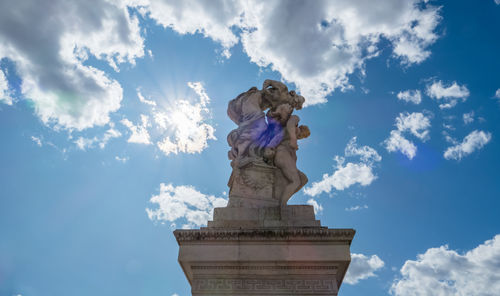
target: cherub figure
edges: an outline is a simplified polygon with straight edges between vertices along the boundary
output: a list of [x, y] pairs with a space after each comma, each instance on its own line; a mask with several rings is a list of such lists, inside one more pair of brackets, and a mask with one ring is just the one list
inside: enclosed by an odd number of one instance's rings
[[276, 167], [280, 169], [287, 182], [282, 191], [280, 198], [281, 206], [285, 206], [292, 195], [301, 189], [308, 181], [308, 179], [305, 174], [298, 169], [296, 165], [297, 157], [296, 152], [298, 149], [298, 145], [297, 141], [300, 139], [306, 138], [310, 135], [310, 131], [308, 127], [304, 125], [298, 125], [299, 117], [295, 115], [291, 115], [286, 124], [283, 138], [279, 145], [275, 148], [274, 163]]
[[297, 159], [296, 152], [298, 148], [297, 140], [306, 138], [310, 135], [310, 131], [308, 127], [304, 125], [297, 125], [300, 120], [298, 116], [292, 115], [293, 107], [289, 104], [283, 104], [276, 107], [274, 111], [270, 110], [267, 115], [269, 126], [267, 133], [268, 138], [265, 145], [264, 156], [267, 159], [282, 172], [283, 177], [285, 178], [284, 187], [277, 191], [281, 193], [279, 198], [282, 206], [284, 206], [294, 193], [301, 189], [308, 181], [304, 173], [297, 169], [296, 164]]

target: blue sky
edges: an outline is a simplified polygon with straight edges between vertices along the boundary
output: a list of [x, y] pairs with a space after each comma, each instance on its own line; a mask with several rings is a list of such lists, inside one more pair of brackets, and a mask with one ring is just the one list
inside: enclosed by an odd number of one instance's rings
[[230, 169], [226, 136], [235, 126], [226, 115], [227, 103], [240, 93], [269, 79], [281, 80], [305, 96], [307, 107], [298, 112], [302, 122], [311, 128], [311, 136], [299, 143], [298, 166], [309, 178], [309, 184], [290, 200], [291, 204], [313, 204], [324, 226], [357, 229], [351, 249], [353, 261], [340, 293], [345, 295], [498, 295], [500, 288], [500, 186], [499, 157], [500, 111], [500, 3], [496, 1], [356, 1], [303, 2], [295, 1], [190, 2], [97, 0], [93, 1], [55, 1], [43, 6], [37, 1], [3, 1], [0, 5], [0, 207], [0, 295], [189, 295], [189, 286], [177, 261], [178, 246], [171, 232], [176, 228], [197, 228], [204, 225], [214, 207], [226, 204]]

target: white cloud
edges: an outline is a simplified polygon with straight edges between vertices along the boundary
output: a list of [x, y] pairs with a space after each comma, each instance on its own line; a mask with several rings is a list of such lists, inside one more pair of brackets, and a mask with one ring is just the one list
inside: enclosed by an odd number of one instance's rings
[[[379, 55], [382, 38], [392, 44], [394, 57], [400, 58], [404, 64], [420, 63], [430, 55], [428, 48], [438, 37], [434, 32], [440, 20], [439, 9], [419, 0], [394, 0], [378, 2], [362, 1], [323, 1], [303, 2], [281, 1], [248, 1], [244, 2], [214, 1], [170, 2], [149, 0], [142, 11], [163, 26], [171, 28], [181, 34], [199, 33], [214, 40], [222, 45], [224, 56], [229, 57], [229, 49], [241, 40], [244, 50], [253, 62], [262, 67], [268, 67], [281, 73], [284, 80], [294, 83], [301, 94], [308, 99], [307, 104], [326, 102], [325, 96], [338, 88], [342, 89], [351, 88], [347, 77], [357, 70], [364, 74], [365, 61]], [[302, 13], [306, 7], [308, 13]]]
[[366, 205], [361, 206], [359, 205], [355, 205], [357, 206], [353, 206], [349, 208], [345, 208], [346, 211], [357, 211], [362, 209], [366, 209], [369, 207]]
[[315, 182], [309, 187], [304, 188], [304, 193], [311, 196], [315, 196], [324, 192], [327, 193], [331, 192], [333, 189], [338, 190], [344, 190], [356, 184], [363, 186], [369, 186], [377, 177], [373, 172], [374, 162], [381, 162], [381, 157], [373, 148], [366, 146], [358, 147], [356, 142], [357, 138], [353, 137], [347, 144], [344, 152], [346, 157], [351, 157], [360, 156], [360, 162], [349, 162], [344, 165], [345, 159], [344, 157], [335, 156], [336, 166], [334, 166], [335, 169], [332, 175], [324, 174], [322, 180]]
[[345, 277], [344, 282], [351, 285], [357, 284], [359, 281], [367, 278], [377, 276], [373, 273], [385, 266], [383, 261], [376, 255], [369, 257], [363, 254], [359, 254], [351, 253], [351, 262]]
[[312, 196], [318, 195], [322, 192], [329, 192], [333, 189], [339, 190], [343, 190], [355, 184], [359, 184], [363, 186], [366, 186], [372, 183], [377, 178], [373, 173], [372, 169], [369, 165], [362, 163], [354, 163], [348, 162], [345, 166], [342, 164], [338, 164], [335, 171], [332, 175], [325, 174], [321, 181], [312, 183], [312, 187], [304, 189], [305, 193]]
[[80, 150], [87, 150], [87, 149], [95, 147], [95, 143], [96, 144], [102, 149], [104, 149], [107, 144], [111, 139], [120, 137], [122, 136], [121, 132], [115, 129], [114, 126], [114, 122], [109, 122], [110, 128], [104, 132], [104, 134], [100, 137], [95, 136], [91, 138], [82, 137], [82, 136], [78, 137], [74, 142]]
[[315, 214], [319, 214], [322, 213], [323, 209], [322, 205], [317, 202], [317, 201], [313, 199], [309, 199], [307, 202], [307, 204], [312, 205], [314, 209]]
[[86, 65], [85, 62], [91, 55], [105, 61], [118, 71], [118, 63], [134, 63], [136, 58], [144, 56], [143, 45], [138, 19], [130, 14], [127, 8], [115, 2], [101, 0], [91, 1], [69, 1], [55, 0], [48, 6], [38, 1], [23, 1], [7, 0], [0, 3], [0, 18], [2, 22], [0, 29], [0, 58], [8, 58], [16, 64], [16, 70], [22, 79], [21, 91], [24, 97], [33, 101], [35, 112], [45, 124], [58, 128], [83, 130], [97, 125], [101, 126], [110, 122], [109, 114], [119, 110], [122, 97], [122, 89], [119, 83], [111, 78], [102, 70]]
[[466, 123], [466, 125], [471, 123], [474, 122], [474, 111], [471, 111], [471, 112], [463, 114], [463, 119], [465, 125]]
[[348, 143], [344, 151], [344, 153], [346, 157], [355, 156], [360, 156], [362, 162], [369, 163], [376, 162], [380, 162], [382, 158], [381, 157], [377, 152], [376, 150], [368, 146], [357, 147], [357, 137], [353, 137]]
[[416, 155], [417, 149], [416, 145], [411, 141], [404, 137], [403, 133], [408, 132], [423, 141], [429, 140], [429, 130], [431, 126], [430, 119], [430, 115], [425, 115], [424, 113], [416, 112], [411, 113], [405, 112], [399, 114], [395, 121], [397, 130], [392, 130], [389, 137], [383, 142], [387, 151], [392, 152], [400, 151], [402, 153], [409, 159], [413, 159]]
[[475, 130], [469, 134], [464, 138], [462, 142], [454, 146], [448, 147], [444, 153], [444, 159], [452, 159], [459, 160], [468, 155], [472, 153], [476, 150], [483, 148], [491, 139], [491, 133], [482, 131]]
[[397, 129], [401, 132], [409, 131], [416, 137], [423, 141], [427, 140], [429, 136], [429, 129], [431, 126], [430, 121], [430, 117], [423, 114], [424, 113], [416, 112], [410, 113], [406, 112], [404, 113], [400, 113], [396, 120], [396, 125]]
[[311, 186], [304, 188], [304, 193], [311, 196], [315, 196], [324, 192], [328, 193], [332, 191], [332, 189], [339, 190], [343, 190], [353, 185], [358, 184], [362, 186], [368, 186], [377, 178], [373, 172], [373, 169], [371, 165], [363, 163], [355, 163], [349, 162], [344, 167], [342, 161], [338, 161], [334, 171], [332, 175], [324, 174], [321, 181], [313, 182]]
[[454, 130], [457, 128], [453, 127], [453, 125], [449, 124], [447, 124], [443, 123], [443, 128], [450, 130]]
[[470, 94], [470, 93], [466, 86], [462, 85], [462, 87], [455, 82], [447, 86], [442, 83], [442, 81], [437, 81], [428, 86], [426, 92], [428, 96], [442, 103], [438, 106], [442, 109], [448, 109], [454, 107], [458, 103], [458, 99], [465, 101]]
[[[251, 60], [261, 66], [268, 66], [281, 73], [285, 80], [295, 83], [299, 91], [308, 99], [307, 104], [326, 102], [324, 97], [337, 88], [350, 88], [348, 76], [358, 69], [363, 73], [365, 61], [379, 54], [379, 42], [382, 37], [389, 40], [394, 47], [394, 56], [399, 57], [406, 63], [420, 63], [430, 54], [425, 48], [438, 38], [433, 32], [439, 20], [438, 9], [429, 6], [424, 10], [417, 8], [416, 3], [421, 1], [384, 1], [379, 3], [362, 1], [316, 1], [312, 3], [290, 2], [283, 1], [265, 5], [251, 6], [256, 8], [248, 25], [252, 30], [245, 31], [242, 35], [242, 43]], [[305, 5], [309, 14], [302, 14]], [[291, 36], [288, 32], [295, 32]], [[292, 5], [286, 3], [297, 3]]]
[[129, 157], [123, 157], [115, 156], [115, 160], [120, 161], [118, 162], [126, 163], [129, 159]]
[[208, 147], [208, 140], [216, 140], [214, 135], [215, 129], [207, 121], [211, 116], [208, 106], [211, 101], [200, 82], [189, 82], [187, 85], [197, 93], [199, 102], [192, 102], [188, 100], [181, 99], [174, 101], [174, 106], [162, 111], [158, 110], [154, 112], [154, 119], [157, 125], [161, 128], [169, 131], [167, 136], [157, 143], [158, 148], [167, 155], [171, 153], [176, 154], [180, 152], [187, 153], [199, 153]]
[[205, 225], [212, 215], [214, 207], [224, 207], [227, 203], [227, 199], [204, 194], [198, 191], [193, 186], [175, 186], [168, 184], [160, 183], [160, 193], [151, 197], [150, 202], [157, 205], [157, 209], [151, 209], [147, 208], [146, 211], [150, 220], [163, 222], [167, 221], [174, 222], [184, 218], [186, 222], [182, 228], [192, 228], [196, 226], [200, 226]]
[[454, 145], [457, 145], [458, 143], [458, 141], [453, 137], [445, 130], [444, 131], [443, 129], [442, 134], [444, 137], [446, 141], [446, 142], [450, 143]]
[[405, 91], [400, 92], [397, 94], [397, 98], [406, 102], [410, 102], [416, 104], [420, 104], [422, 100], [421, 94], [420, 90], [407, 90]]
[[500, 89], [496, 89], [498, 90], [495, 92], [495, 97], [500, 99]]
[[493, 239], [487, 241], [473, 249], [463, 254], [454, 250], [450, 250], [448, 246], [442, 246], [438, 248], [430, 248], [423, 254], [419, 254], [416, 260], [407, 260], [400, 271], [402, 277], [394, 282], [391, 288], [391, 294], [398, 296], [430, 295], [449, 296], [468, 296], [472, 295], [477, 296], [490, 296], [497, 295], [500, 290], [500, 235], [496, 235]]
[[[0, 71], [0, 102], [4, 103], [8, 105], [12, 105], [13, 104], [13, 100], [10, 94], [9, 88], [8, 85], [8, 81], [4, 72], [1, 68]], [[1, 56], [0, 58], [1, 60]]]
[[98, 141], [97, 137], [89, 138], [87, 138], [80, 136], [74, 142], [77, 146], [79, 149], [84, 151], [94, 146], [94, 143]]
[[143, 95], [141, 93], [139, 89], [137, 89], [137, 95], [140, 101], [141, 102], [148, 105], [152, 106], [156, 106], [156, 102], [152, 100], [145, 99]]
[[494, 0], [495, 4], [500, 5], [500, 0]]
[[400, 131], [396, 130], [392, 130], [389, 137], [384, 142], [387, 151], [392, 152], [400, 151], [402, 153], [410, 159], [412, 159], [416, 156], [417, 148], [414, 143], [408, 140], [402, 136]]
[[168, 27], [180, 34], [192, 34], [199, 33], [214, 40], [223, 46], [223, 55], [229, 58], [230, 54], [229, 49], [238, 43], [238, 37], [232, 32], [231, 28], [240, 24], [242, 9], [242, 4], [236, 1], [212, 1], [208, 2], [200, 1], [192, 1], [188, 2], [180, 1], [176, 1], [170, 2], [158, 0], [151, 0], [147, 1], [140, 1], [147, 5], [141, 9], [159, 24], [165, 27]]
[[101, 149], [105, 148], [110, 139], [117, 138], [122, 136], [121, 132], [115, 129], [114, 127], [114, 123], [111, 122], [109, 123], [110, 127], [104, 134], [103, 136], [99, 141], [99, 146]]
[[[116, 72], [123, 63], [134, 65], [137, 59], [145, 56], [144, 41], [138, 19], [130, 8], [135, 8], [161, 25], [182, 34], [201, 34], [221, 44], [223, 56], [229, 57], [231, 48], [241, 41], [244, 51], [254, 63], [280, 72], [284, 80], [294, 83], [299, 91], [308, 98], [307, 104], [326, 102], [325, 96], [334, 90], [351, 88], [348, 77], [357, 70], [364, 75], [366, 60], [379, 55], [384, 40], [392, 44], [394, 56], [401, 59], [403, 63], [419, 63], [429, 56], [429, 47], [438, 37], [434, 32], [440, 20], [439, 9], [419, 0], [393, 0], [376, 3], [362, 1], [316, 1], [312, 3], [283, 1], [269, 3], [265, 1], [174, 1], [146, 0], [114, 1], [96, 0], [91, 2], [54, 0], [40, 15], [41, 2], [32, 0], [23, 1], [5, 0], [0, 4], [0, 58], [13, 60], [22, 79], [21, 94], [33, 101], [35, 112], [44, 123], [57, 129], [81, 130], [110, 123], [110, 114], [120, 109], [123, 93], [122, 86], [102, 69], [90, 66], [86, 62], [92, 57], [107, 62]], [[174, 139], [164, 139], [162, 147], [171, 152]], [[308, 10], [307, 14], [302, 13], [305, 5]], [[3, 97], [3, 102], [11, 102]]]
[[39, 147], [42, 147], [42, 143], [41, 138], [35, 136], [31, 136], [31, 140], [36, 143]]
[[121, 123], [127, 127], [131, 132], [131, 134], [128, 140], [129, 143], [133, 143], [149, 145], [151, 144], [149, 132], [148, 132], [147, 128], [151, 126], [148, 115], [141, 114], [141, 124], [135, 125], [129, 120], [125, 118], [121, 120]]

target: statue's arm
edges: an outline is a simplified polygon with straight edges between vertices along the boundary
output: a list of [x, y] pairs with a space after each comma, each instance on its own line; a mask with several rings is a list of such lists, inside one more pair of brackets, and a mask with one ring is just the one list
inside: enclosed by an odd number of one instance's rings
[[297, 129], [298, 124], [299, 120], [300, 120], [298, 116], [294, 115], [292, 115], [287, 122], [286, 127], [288, 133], [290, 138], [290, 145], [293, 149], [298, 150], [297, 137], [296, 129]]

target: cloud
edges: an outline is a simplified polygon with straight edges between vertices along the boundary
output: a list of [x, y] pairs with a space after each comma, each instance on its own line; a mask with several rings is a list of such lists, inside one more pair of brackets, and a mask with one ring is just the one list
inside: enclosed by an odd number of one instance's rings
[[410, 102], [418, 105], [419, 104], [421, 103], [422, 99], [420, 90], [405, 90], [407, 91], [402, 91], [397, 94], [397, 98], [400, 100], [407, 102]]
[[214, 134], [215, 128], [206, 122], [211, 116], [208, 106], [210, 102], [210, 99], [200, 82], [189, 82], [188, 86], [195, 91], [198, 96], [198, 102], [181, 99], [175, 101], [173, 107], [162, 110], [158, 110], [154, 111], [154, 119], [156, 123], [161, 129], [169, 131], [167, 136], [157, 143], [158, 148], [166, 155], [173, 153], [178, 154], [179, 152], [188, 153], [199, 153], [208, 147], [208, 140], [216, 140]]
[[423, 254], [419, 254], [416, 260], [407, 260], [401, 269], [401, 277], [393, 282], [391, 289], [391, 294], [398, 296], [423, 295], [436, 295], [445, 296], [449, 295], [460, 296], [470, 295], [481, 296], [497, 295], [500, 290], [500, 235], [496, 235], [492, 240], [485, 241], [484, 243], [465, 253], [461, 254], [454, 250], [450, 250], [447, 245], [436, 248], [430, 248]]
[[495, 97], [500, 99], [500, 89], [496, 89], [498, 90], [495, 92]]
[[0, 70], [0, 102], [4, 103], [8, 105], [12, 105], [13, 104], [13, 100], [10, 93], [8, 85], [8, 81], [4, 72], [1, 68]]
[[356, 141], [356, 137], [353, 137], [348, 143], [345, 150], [345, 156], [347, 157], [360, 156], [360, 162], [349, 162], [344, 165], [345, 159], [342, 157], [336, 156], [335, 158], [336, 164], [334, 172], [330, 175], [324, 173], [322, 180], [315, 182], [309, 187], [304, 188], [304, 193], [311, 196], [315, 196], [324, 192], [329, 193], [334, 189], [337, 190], [344, 190], [356, 184], [363, 186], [368, 186], [377, 178], [373, 171], [374, 162], [382, 161], [380, 155], [372, 148], [368, 146], [357, 147]]
[[42, 147], [42, 143], [41, 138], [35, 136], [31, 136], [31, 140], [35, 143], [40, 147]]
[[346, 157], [350, 157], [359, 156], [361, 159], [361, 161], [367, 163], [380, 162], [382, 158], [381, 157], [377, 152], [376, 150], [368, 146], [363, 146], [358, 148], [356, 141], [357, 141], [357, 137], [353, 137], [348, 143], [344, 151], [344, 153]]
[[422, 113], [418, 112], [409, 113], [405, 112], [400, 114], [396, 119], [396, 126], [398, 130], [402, 133], [408, 131], [416, 137], [423, 141], [427, 140], [429, 136], [429, 128], [431, 127], [430, 120], [430, 116], [427, 116]]
[[117, 160], [119, 162], [126, 163], [129, 159], [129, 157], [123, 157], [115, 156], [115, 160]]
[[494, 0], [495, 4], [500, 5], [500, 0]]
[[455, 82], [447, 86], [442, 83], [442, 81], [437, 81], [428, 86], [426, 92], [428, 96], [442, 103], [438, 105], [442, 109], [448, 109], [454, 107], [458, 103], [458, 99], [465, 101], [470, 94], [466, 86], [462, 85], [462, 87]]
[[366, 209], [369, 207], [366, 205], [362, 206], [358, 205], [357, 206], [353, 206], [349, 208], [345, 208], [346, 211], [357, 211], [362, 209]]
[[158, 0], [147, 0], [140, 4], [146, 4], [141, 10], [151, 18], [164, 27], [170, 28], [180, 34], [192, 34], [199, 33], [219, 43], [223, 46], [223, 56], [230, 57], [229, 49], [238, 43], [238, 38], [233, 32], [231, 28], [240, 24], [242, 9], [242, 5], [236, 1], [211, 1], [210, 3], [202, 1], [189, 1], [191, 2], [178, 1], [170, 2]]
[[141, 114], [141, 123], [136, 125], [135, 125], [129, 120], [125, 118], [121, 120], [121, 123], [127, 127], [131, 131], [131, 135], [127, 141], [131, 143], [143, 144], [148, 145], [152, 144], [150, 140], [150, 136], [147, 128], [151, 126], [149, 120], [149, 116]]
[[139, 89], [137, 89], [137, 95], [140, 101], [141, 102], [148, 105], [152, 106], [156, 106], [156, 102], [152, 100], [145, 99], [143, 95], [141, 93]]
[[109, 122], [110, 128], [107, 130], [99, 141], [99, 146], [101, 149], [105, 148], [110, 139], [117, 138], [122, 136], [121, 132], [114, 128], [114, 123], [110, 122], [110, 124]]
[[351, 285], [357, 284], [359, 281], [367, 278], [377, 276], [373, 273], [385, 266], [383, 261], [376, 255], [369, 257], [363, 254], [359, 254], [351, 253], [351, 262], [345, 277], [344, 282]]
[[82, 137], [82, 136], [78, 137], [74, 142], [80, 150], [87, 150], [87, 149], [95, 147], [95, 143], [96, 144], [102, 149], [104, 149], [107, 144], [111, 139], [120, 137], [122, 136], [121, 132], [115, 129], [114, 126], [114, 122], [109, 122], [110, 128], [104, 132], [104, 134], [100, 137], [95, 136], [91, 138]]
[[444, 131], [443, 129], [442, 134], [444, 137], [446, 141], [446, 142], [450, 143], [454, 145], [457, 145], [458, 143], [458, 141], [453, 137], [445, 130]]
[[[190, 34], [199, 33], [221, 44], [223, 56], [230, 57], [230, 49], [240, 41], [251, 61], [261, 67], [268, 67], [280, 73], [285, 81], [294, 83], [301, 94], [307, 98], [307, 104], [315, 104], [325, 102], [325, 97], [337, 88], [344, 89], [350, 88], [348, 76], [357, 71], [364, 73], [366, 61], [379, 55], [383, 39], [392, 45], [393, 56], [406, 64], [421, 63], [431, 54], [427, 48], [439, 38], [434, 32], [440, 20], [439, 8], [428, 5], [427, 1], [413, 0], [402, 1], [398, 0], [384, 1], [379, 3], [362, 1], [274, 1], [270, 3], [265, 1], [214, 1], [208, 2], [196, 1], [188, 2], [142, 1], [146, 4], [141, 11], [163, 26], [168, 27], [181, 34]], [[308, 13], [302, 13], [306, 7]]]
[[471, 112], [463, 114], [463, 119], [465, 125], [466, 123], [466, 125], [471, 123], [474, 122], [474, 111], [471, 111]]
[[322, 213], [323, 209], [322, 205], [317, 202], [317, 201], [313, 199], [309, 199], [307, 202], [307, 204], [312, 205], [314, 209], [315, 214], [319, 214]]
[[85, 64], [90, 56], [105, 61], [117, 71], [120, 63], [134, 64], [136, 59], [144, 56], [143, 44], [138, 19], [130, 14], [127, 8], [114, 2], [101, 0], [91, 1], [71, 1], [53, 0], [49, 6], [45, 5], [41, 14], [42, 3], [34, 0], [22, 1], [7, 0], [1, 2], [0, 9], [0, 58], [7, 58], [15, 63], [17, 71], [22, 79], [21, 90], [23, 97], [33, 100], [35, 112], [44, 123], [57, 129], [61, 128], [81, 130], [92, 127], [106, 125], [109, 121], [109, 115], [119, 109], [123, 93], [122, 88], [118, 82], [112, 79], [102, 70]]
[[377, 178], [373, 173], [372, 168], [366, 164], [362, 163], [352, 163], [350, 162], [345, 165], [338, 163], [336, 169], [332, 175], [324, 174], [322, 180], [317, 182], [313, 182], [312, 186], [304, 189], [305, 193], [312, 196], [315, 196], [323, 192], [329, 192], [333, 189], [339, 190], [343, 190], [355, 184], [359, 184], [363, 186], [366, 186], [372, 183]]
[[[14, 62], [22, 81], [21, 95], [32, 101], [35, 113], [45, 124], [56, 129], [81, 130], [110, 123], [110, 115], [120, 109], [123, 96], [122, 86], [103, 69], [88, 65], [88, 61], [94, 58], [105, 62], [117, 72], [122, 64], [134, 65], [137, 59], [145, 56], [144, 41], [136, 11], [179, 34], [201, 34], [222, 45], [222, 56], [230, 58], [230, 49], [240, 42], [251, 61], [262, 67], [268, 67], [281, 73], [284, 80], [294, 84], [308, 99], [307, 104], [326, 102], [325, 97], [336, 89], [350, 89], [349, 76], [358, 70], [364, 76], [366, 61], [379, 55], [387, 42], [392, 48], [394, 57], [406, 64], [419, 63], [430, 55], [429, 46], [437, 40], [436, 27], [441, 19], [439, 8], [420, 0], [394, 0], [377, 3], [362, 1], [328, 1], [302, 2], [278, 1], [271, 3], [263, 1], [211, 1], [169, 2], [157, 0], [123, 1], [71, 1], [55, 0], [40, 13], [41, 2], [33, 0], [21, 1], [7, 0], [0, 3], [0, 59], [6, 58]], [[164, 151], [175, 151], [172, 139], [164, 139], [161, 146]], [[0, 82], [1, 101], [11, 103], [10, 97], [1, 94], [5, 89], [5, 83]], [[307, 14], [302, 13], [304, 5], [308, 10]]]
[[475, 130], [469, 134], [465, 137], [461, 143], [457, 144], [446, 149], [444, 153], [444, 158], [449, 160], [450, 159], [459, 160], [475, 151], [480, 149], [484, 147], [491, 139], [491, 133], [482, 131]]
[[79, 136], [74, 142], [77, 146], [79, 149], [84, 151], [88, 149], [88, 148], [92, 148], [94, 145], [94, 143], [98, 141], [97, 137], [91, 138], [87, 138]]
[[150, 202], [157, 205], [157, 209], [151, 209], [147, 208], [146, 211], [150, 220], [163, 222], [167, 221], [171, 222], [175, 222], [182, 218], [186, 222], [182, 228], [189, 228], [198, 227], [206, 224], [213, 214], [214, 207], [224, 207], [227, 203], [227, 199], [201, 193], [192, 186], [175, 186], [168, 184], [160, 183], [160, 193], [151, 197]]
[[394, 152], [399, 151], [405, 155], [408, 159], [412, 159], [416, 156], [417, 148], [413, 142], [404, 137], [404, 132], [409, 132], [416, 137], [423, 141], [429, 140], [429, 130], [431, 126], [430, 119], [430, 115], [425, 115], [424, 113], [416, 112], [411, 113], [405, 112], [399, 114], [395, 121], [396, 121], [395, 125], [398, 130], [392, 130], [389, 137], [383, 142], [385, 147], [388, 152]]
[[416, 156], [417, 148], [414, 143], [408, 140], [402, 136], [400, 131], [396, 130], [390, 131], [390, 137], [385, 140], [384, 143], [387, 151], [392, 152], [400, 151], [402, 153], [409, 159], [413, 159]]

